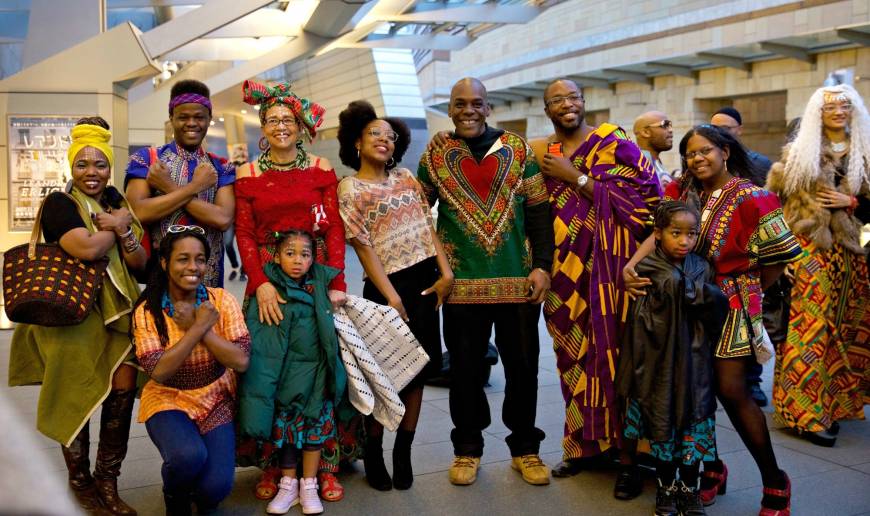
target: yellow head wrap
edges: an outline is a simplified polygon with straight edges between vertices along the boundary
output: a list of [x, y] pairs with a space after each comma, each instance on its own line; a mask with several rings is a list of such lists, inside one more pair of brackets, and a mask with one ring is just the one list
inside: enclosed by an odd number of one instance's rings
[[73, 127], [71, 131], [71, 137], [72, 141], [68, 151], [68, 158], [71, 168], [79, 151], [85, 147], [92, 147], [99, 150], [105, 155], [111, 168], [113, 164], [113, 152], [111, 147], [108, 142], [111, 138], [111, 132], [97, 125], [81, 124]]

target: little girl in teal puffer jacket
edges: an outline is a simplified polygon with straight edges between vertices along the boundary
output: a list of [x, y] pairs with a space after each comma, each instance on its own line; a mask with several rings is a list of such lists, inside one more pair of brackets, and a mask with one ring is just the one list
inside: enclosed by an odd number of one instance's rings
[[[314, 514], [324, 511], [318, 495], [316, 476], [322, 445], [335, 431], [334, 411], [346, 384], [345, 371], [340, 359], [331, 306], [327, 294], [328, 283], [340, 271], [324, 265], [313, 263], [314, 247], [312, 235], [294, 230], [282, 235], [277, 247], [275, 262], [265, 265], [264, 272], [287, 303], [279, 305], [284, 319], [277, 325], [261, 324], [256, 299], [252, 298], [246, 312], [246, 320], [252, 339], [250, 366], [242, 381], [240, 392], [238, 420], [240, 436], [253, 438], [275, 449], [282, 475], [278, 493], [266, 509], [269, 514], [283, 514], [301, 500], [304, 514]], [[298, 483], [296, 471], [301, 449], [302, 481]]]

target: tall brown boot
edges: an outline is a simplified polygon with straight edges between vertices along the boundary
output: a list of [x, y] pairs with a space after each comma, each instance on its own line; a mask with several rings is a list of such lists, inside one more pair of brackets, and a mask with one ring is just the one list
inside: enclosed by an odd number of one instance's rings
[[86, 423], [84, 427], [71, 443], [69, 447], [61, 446], [62, 451], [69, 475], [69, 485], [80, 507], [88, 514], [105, 515], [109, 514], [102, 506], [96, 492], [95, 482], [90, 472], [89, 449], [89, 424]]
[[121, 465], [126, 455], [127, 451], [133, 405], [135, 401], [136, 389], [131, 390], [112, 390], [102, 405], [99, 443], [94, 476], [97, 494], [104, 507], [115, 515], [135, 515], [138, 513], [120, 498], [117, 489], [117, 478], [120, 474]]

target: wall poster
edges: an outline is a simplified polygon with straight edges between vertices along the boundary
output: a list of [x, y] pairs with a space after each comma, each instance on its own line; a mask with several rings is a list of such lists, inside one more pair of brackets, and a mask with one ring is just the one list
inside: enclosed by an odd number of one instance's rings
[[71, 143], [70, 131], [80, 116], [8, 116], [8, 146], [9, 162], [8, 166], [10, 211], [9, 231], [31, 231], [41, 201], [50, 193], [62, 189], [71, 177], [67, 155], [67, 151]]

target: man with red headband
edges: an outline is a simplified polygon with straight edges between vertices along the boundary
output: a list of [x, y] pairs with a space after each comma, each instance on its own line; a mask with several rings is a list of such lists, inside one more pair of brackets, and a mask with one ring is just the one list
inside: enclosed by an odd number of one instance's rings
[[210, 125], [212, 110], [208, 87], [197, 80], [182, 80], [173, 86], [170, 93], [169, 114], [174, 136], [173, 141], [161, 147], [141, 149], [130, 156], [125, 179], [126, 195], [140, 221], [149, 228], [152, 248], [156, 248], [163, 236], [178, 226], [197, 225], [203, 228], [211, 249], [204, 284], [209, 287], [223, 287], [223, 233], [233, 222], [235, 207], [233, 184], [235, 180], [235, 168], [224, 159], [203, 149], [202, 144]]

